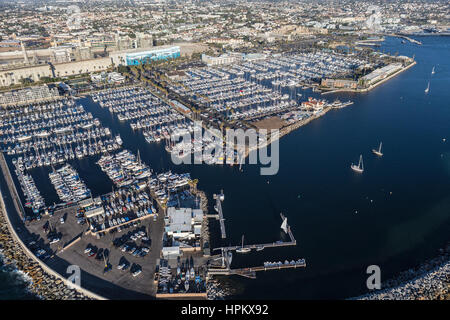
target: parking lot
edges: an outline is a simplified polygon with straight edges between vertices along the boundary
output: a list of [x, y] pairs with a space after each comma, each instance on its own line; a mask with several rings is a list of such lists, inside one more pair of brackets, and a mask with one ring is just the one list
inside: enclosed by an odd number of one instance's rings
[[[37, 245], [48, 253], [49, 257], [45, 263], [59, 265], [59, 259], [65, 260], [67, 263], [79, 266], [81, 270], [95, 277], [89, 277], [89, 288], [108, 298], [108, 291], [104, 287], [104, 282], [100, 281], [96, 284], [95, 278], [100, 278], [126, 290], [152, 296], [156, 295], [156, 286], [154, 282], [154, 277], [156, 262], [160, 255], [162, 244], [163, 218], [160, 214], [155, 222], [151, 219], [146, 219], [130, 224], [119, 232], [108, 233], [100, 238], [96, 235], [91, 233], [87, 224], [82, 225], [77, 222], [77, 208], [73, 207], [54, 212], [53, 216], [43, 216], [40, 221], [33, 221], [26, 226], [33, 235], [39, 235]], [[50, 244], [48, 238], [52, 239], [55, 235], [61, 239], [57, 243]], [[131, 253], [132, 249], [140, 249], [139, 252], [145, 252], [140, 255]], [[45, 233], [44, 226], [49, 226], [50, 231]], [[137, 270], [142, 270], [139, 274], [132, 275]], [[85, 287], [86, 283], [81, 279], [81, 285]], [[63, 216], [65, 223], [60, 223]], [[118, 269], [119, 265], [123, 266], [122, 270]], [[86, 250], [89, 246], [91, 250]]]

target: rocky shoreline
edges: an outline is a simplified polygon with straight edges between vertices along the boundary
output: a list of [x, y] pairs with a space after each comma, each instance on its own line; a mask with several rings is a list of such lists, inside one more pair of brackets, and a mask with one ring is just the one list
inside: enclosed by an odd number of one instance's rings
[[29, 292], [35, 295], [38, 299], [47, 300], [91, 300], [91, 298], [87, 297], [76, 290], [65, 285], [63, 281], [50, 274], [46, 273], [38, 263], [32, 259], [28, 257], [20, 245], [14, 240], [4, 216], [4, 211], [0, 215], [0, 248], [4, 264], [13, 267], [26, 275], [29, 284], [28, 287]]
[[416, 268], [412, 268], [406, 271], [401, 273], [393, 279], [391, 279], [382, 284], [383, 289], [364, 295], [354, 298], [360, 300], [450, 300], [450, 244], [447, 244], [445, 248], [439, 250], [439, 256], [427, 261]]

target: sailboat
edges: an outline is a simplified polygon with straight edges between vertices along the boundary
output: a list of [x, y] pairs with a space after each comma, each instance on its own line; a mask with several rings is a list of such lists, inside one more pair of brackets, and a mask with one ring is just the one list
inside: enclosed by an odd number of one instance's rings
[[247, 253], [251, 251], [251, 249], [249, 248], [244, 247], [244, 235], [242, 235], [242, 243], [241, 247], [236, 250], [237, 253]]
[[283, 223], [282, 221], [281, 229], [286, 233], [288, 233], [287, 224], [287, 218], [284, 218]]
[[428, 85], [426, 89], [425, 90], [426, 95], [429, 91], [430, 87], [430, 82], [428, 82]]
[[376, 155], [381, 157], [382, 155], [383, 157], [383, 153], [381, 151], [382, 146], [382, 142], [381, 141], [378, 149], [379, 150], [373, 149], [372, 148], [372, 152]]
[[360, 157], [358, 165], [353, 164], [351, 165], [351, 169], [355, 171], [355, 172], [362, 173], [364, 170], [363, 166], [363, 162], [362, 155], [360, 155]]
[[431, 74], [434, 75], [435, 73], [435, 66], [433, 66]]

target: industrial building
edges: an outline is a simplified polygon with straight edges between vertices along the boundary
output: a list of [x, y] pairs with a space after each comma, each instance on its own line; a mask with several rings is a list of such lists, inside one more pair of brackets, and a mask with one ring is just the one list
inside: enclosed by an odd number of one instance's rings
[[402, 64], [400, 63], [392, 63], [388, 65], [381, 68], [377, 69], [361, 78], [360, 79], [361, 83], [365, 86], [369, 86], [379, 81], [384, 79], [388, 76], [396, 72], [402, 68]]
[[180, 46], [173, 46], [171, 47], [150, 50], [146, 51], [142, 51], [134, 53], [125, 53], [125, 61], [127, 66], [143, 64], [144, 63], [149, 63], [152, 61], [165, 60], [170, 59], [174, 59], [180, 57]]

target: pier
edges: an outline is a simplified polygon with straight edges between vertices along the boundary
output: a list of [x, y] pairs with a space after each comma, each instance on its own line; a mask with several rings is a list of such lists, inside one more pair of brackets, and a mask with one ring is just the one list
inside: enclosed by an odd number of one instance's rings
[[273, 266], [260, 266], [244, 268], [230, 269], [211, 268], [208, 271], [209, 276], [218, 275], [238, 275], [249, 278], [254, 279], [256, 278], [256, 272], [265, 271], [269, 271], [287, 269], [293, 269], [302, 268], [306, 267], [306, 263], [298, 263], [294, 264], [284, 264]]
[[[290, 237], [290, 241], [278, 241], [270, 243], [258, 244], [252, 244], [241, 246], [243, 245], [231, 246], [214, 248], [213, 251], [219, 250], [228, 251], [234, 251], [241, 248], [247, 248], [253, 250], [253, 249], [262, 250], [266, 248], [271, 248], [289, 246], [295, 246], [296, 244], [296, 240], [293, 235], [293, 234], [289, 225], [286, 225], [287, 230], [286, 234]], [[280, 214], [283, 223], [285, 221], [286, 217], [281, 213]]]
[[405, 35], [398, 34], [394, 34], [390, 36], [402, 38], [410, 42], [418, 45], [422, 45], [422, 42], [419, 41], [411, 38]]
[[[280, 215], [282, 222], [281, 228], [289, 237], [291, 241], [280, 241], [262, 244], [255, 244], [214, 248], [212, 251], [221, 250], [221, 255], [212, 256], [213, 260], [221, 260], [221, 265], [212, 266], [208, 270], [208, 276], [210, 277], [216, 275], [238, 275], [253, 279], [256, 279], [256, 272], [261, 271], [277, 270], [306, 267], [306, 263], [304, 259], [300, 259], [296, 261], [287, 262], [266, 263], [262, 266], [232, 269], [231, 266], [231, 261], [232, 255], [230, 251], [235, 251], [239, 249], [256, 249], [256, 251], [261, 251], [267, 248], [274, 248], [286, 246], [296, 246], [296, 241], [290, 227], [287, 223], [287, 219], [281, 212]], [[215, 196], [216, 199], [220, 197]]]
[[218, 195], [214, 194], [213, 197], [216, 201], [215, 209], [218, 213], [218, 216], [220, 224], [221, 234], [221, 238], [224, 239], [226, 238], [226, 233], [225, 229], [223, 213], [221, 205], [221, 203], [224, 199], [224, 195], [222, 190], [221, 194]]

